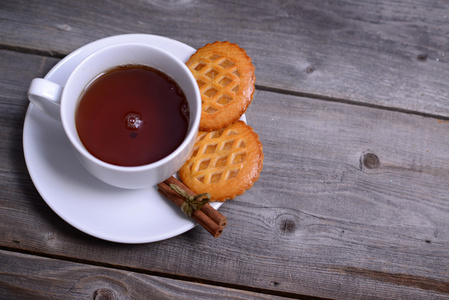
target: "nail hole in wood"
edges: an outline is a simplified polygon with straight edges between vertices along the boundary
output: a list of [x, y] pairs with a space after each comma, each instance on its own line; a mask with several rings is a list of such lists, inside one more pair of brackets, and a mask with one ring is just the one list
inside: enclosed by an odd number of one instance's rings
[[316, 69], [312, 66], [310, 66], [306, 68], [306, 73], [309, 74], [313, 73], [315, 70]]
[[299, 227], [296, 216], [292, 215], [288, 213], [280, 213], [276, 218], [275, 223], [276, 229], [281, 236], [288, 237], [295, 235], [295, 233]]
[[426, 55], [428, 54], [419, 54], [417, 57], [418, 60], [421, 61], [426, 61], [428, 56]]
[[96, 300], [112, 300], [116, 299], [116, 298], [112, 290], [103, 288], [101, 289], [99, 289], [94, 292], [94, 296], [93, 299]]
[[288, 220], [284, 220], [283, 224], [281, 226], [281, 231], [286, 234], [290, 234], [294, 232], [296, 228], [296, 225], [294, 221], [290, 220], [286, 219]]
[[365, 153], [362, 158], [362, 162], [365, 167], [369, 169], [378, 169], [380, 165], [380, 163], [379, 158], [373, 153]]

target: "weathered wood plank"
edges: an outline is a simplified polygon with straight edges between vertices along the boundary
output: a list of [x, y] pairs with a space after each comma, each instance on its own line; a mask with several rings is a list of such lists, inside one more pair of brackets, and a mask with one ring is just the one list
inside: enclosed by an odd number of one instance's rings
[[[0, 110], [7, 118], [0, 127], [2, 141], [0, 157], [1, 194], [0, 199], [0, 247], [40, 253], [53, 256], [162, 274], [282, 293], [343, 299], [350, 298], [443, 298], [449, 296], [449, 225], [449, 197], [447, 191], [449, 160], [447, 132], [449, 123], [436, 119], [379, 109], [258, 91], [247, 115], [249, 122], [259, 134], [264, 146], [265, 160], [261, 178], [252, 189], [235, 200], [225, 203], [220, 210], [228, 217], [229, 224], [222, 236], [215, 241], [200, 227], [183, 235], [157, 243], [138, 245], [125, 245], [109, 243], [87, 236], [66, 224], [49, 209], [34, 189], [21, 156], [21, 146], [17, 139], [21, 134], [19, 123], [23, 121], [27, 101], [24, 96], [29, 76], [41, 73], [42, 57], [2, 51], [1, 69], [7, 69], [14, 65], [17, 70], [10, 74], [0, 73], [0, 84], [10, 85], [0, 97]], [[365, 162], [360, 158], [371, 153], [379, 159], [379, 163], [372, 159]]]
[[390, 108], [403, 111], [410, 111], [449, 118], [448, 90], [449, 34], [449, 3], [445, 1], [422, 1], [418, 0], [388, 1], [266, 1], [262, 4], [258, 1], [227, 1], [218, 3], [213, 1], [86, 1], [27, 1], [7, 0], [0, 3], [0, 45], [9, 48], [17, 48], [62, 56], [89, 42], [106, 36], [136, 32], [162, 35], [179, 40], [197, 48], [216, 40], [229, 40], [238, 43], [248, 51], [256, 67], [257, 84], [267, 89], [278, 89], [309, 96]]
[[0, 298], [5, 299], [110, 299], [234, 299], [287, 299], [283, 297], [233, 289], [155, 276], [133, 272], [58, 260], [0, 250]]

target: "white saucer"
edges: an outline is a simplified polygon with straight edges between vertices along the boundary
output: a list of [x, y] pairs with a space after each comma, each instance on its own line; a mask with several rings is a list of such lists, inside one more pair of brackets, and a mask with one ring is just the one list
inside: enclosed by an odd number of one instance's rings
[[[158, 241], [179, 235], [193, 228], [197, 223], [183, 214], [180, 209], [159, 194], [157, 187], [141, 190], [128, 190], [112, 187], [96, 179], [79, 164], [64, 133], [61, 124], [42, 113], [30, 103], [25, 119], [23, 134], [23, 144], [26, 163], [33, 182], [41, 196], [55, 213], [74, 227], [92, 236], [110, 241], [124, 243], [145, 243]], [[86, 45], [73, 52], [58, 63], [45, 77], [63, 86], [74, 68], [93, 51], [108, 45], [119, 42], [141, 42], [150, 44], [166, 50], [186, 62], [195, 49], [178, 41], [159, 36], [140, 34], [129, 34], [105, 38]], [[220, 207], [222, 203], [211, 203], [214, 208]]]

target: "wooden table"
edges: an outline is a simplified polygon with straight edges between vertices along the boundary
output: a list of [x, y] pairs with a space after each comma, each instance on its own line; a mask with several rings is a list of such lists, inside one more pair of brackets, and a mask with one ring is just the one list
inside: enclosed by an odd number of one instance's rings
[[[215, 1], [162, 0], [140, 1], [46, 1], [2, 0], [0, 7], [0, 299], [240, 299], [328, 298], [345, 299], [449, 299], [449, 1]], [[246, 115], [249, 123], [259, 135], [264, 147], [264, 167], [259, 180], [253, 188], [220, 208], [229, 223], [221, 237], [215, 239], [199, 226], [183, 234], [159, 242], [132, 244], [110, 242], [89, 235], [68, 224], [49, 207], [31, 180], [24, 157], [22, 139], [25, 116], [29, 103], [26, 94], [31, 79], [44, 76], [64, 57], [81, 46], [102, 38], [127, 33], [154, 34], [177, 40], [196, 49], [210, 42], [228, 40], [246, 49], [256, 68], [256, 93]]]

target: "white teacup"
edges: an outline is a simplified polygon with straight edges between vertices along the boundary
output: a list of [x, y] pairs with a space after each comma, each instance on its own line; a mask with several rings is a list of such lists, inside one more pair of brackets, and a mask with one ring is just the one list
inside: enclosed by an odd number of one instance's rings
[[[193, 148], [198, 131], [201, 114], [201, 98], [198, 86], [195, 79], [184, 63], [174, 56], [163, 50], [149, 45], [137, 43], [120, 43], [103, 48], [91, 54], [76, 67], [69, 77], [64, 87], [42, 78], [33, 78], [28, 91], [28, 98], [34, 105], [49, 116], [61, 121], [65, 132], [75, 151], [76, 155], [83, 166], [92, 174], [99, 179], [109, 184], [122, 188], [135, 189], [151, 187], [168, 178], [176, 172], [188, 158]], [[176, 150], [164, 158], [151, 164], [130, 167], [113, 165], [97, 158], [88, 152], [78, 136], [75, 120], [75, 114], [80, 97], [87, 85], [100, 74], [115, 67], [130, 64], [150, 66], [161, 71], [171, 77], [182, 89], [187, 99], [190, 110], [190, 117], [186, 137]]]

